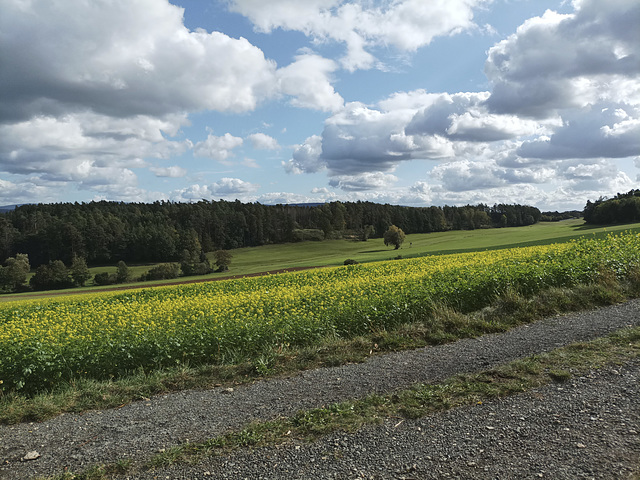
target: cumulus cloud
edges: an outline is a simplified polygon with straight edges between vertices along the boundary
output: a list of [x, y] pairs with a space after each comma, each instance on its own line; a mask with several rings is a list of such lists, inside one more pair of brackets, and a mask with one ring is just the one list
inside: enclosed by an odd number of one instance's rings
[[179, 166], [171, 166], [169, 167], [150, 167], [149, 170], [151, 171], [158, 177], [180, 178], [186, 176], [187, 170]]
[[461, 161], [448, 163], [434, 167], [431, 173], [431, 177], [439, 183], [445, 190], [455, 192], [474, 190], [497, 188], [507, 184], [503, 178], [505, 170], [493, 164], [488, 163], [474, 162], [465, 160]]
[[[144, 116], [129, 118], [112, 118], [90, 112], [79, 112], [59, 118], [44, 116], [11, 124], [0, 125], [0, 171], [28, 177], [16, 180], [29, 186], [34, 179], [45, 188], [60, 188], [59, 182], [71, 182], [75, 188], [104, 194], [104, 186], [113, 185], [122, 189], [137, 185], [137, 178], [132, 169], [147, 167], [146, 158], [169, 158], [173, 155], [181, 153], [191, 146], [189, 142], [166, 139], [165, 132], [175, 132], [185, 119], [182, 115], [161, 119]], [[29, 201], [43, 201], [46, 197], [39, 197], [34, 188]], [[141, 198], [141, 192], [135, 191], [135, 198]], [[124, 193], [117, 199], [128, 199]]]
[[[229, 0], [229, 8], [250, 18], [259, 32], [281, 29], [302, 32], [316, 43], [343, 44], [343, 57], [335, 61], [303, 48], [289, 65], [279, 67], [246, 39], [202, 30], [191, 31], [184, 26], [182, 9], [163, 0], [139, 0], [135, 2], [58, 2], [9, 0], [3, 3], [0, 19], [0, 167], [0, 199], [56, 200], [55, 191], [63, 186], [90, 191], [95, 197], [139, 201], [164, 197], [139, 187], [135, 169], [145, 168], [161, 177], [178, 178], [187, 175], [183, 166], [157, 167], [154, 159], [168, 160], [186, 151], [227, 164], [245, 140], [228, 133], [218, 137], [210, 130], [206, 139], [194, 144], [183, 136], [191, 112], [209, 110], [229, 113], [250, 112], [269, 99], [283, 99], [294, 106], [329, 113], [322, 132], [294, 147], [290, 160], [282, 164], [288, 173], [326, 173], [330, 185], [349, 198], [399, 202], [473, 202], [509, 193], [521, 203], [537, 195], [547, 203], [633, 188], [633, 183], [614, 160], [638, 156], [640, 149], [640, 32], [636, 27], [640, 4], [635, 0], [573, 0], [574, 12], [562, 15], [551, 11], [526, 21], [515, 33], [490, 49], [485, 66], [490, 92], [433, 93], [422, 90], [399, 92], [372, 104], [345, 101], [333, 84], [340, 67], [352, 70], [382, 66], [378, 58], [391, 45], [397, 52], [410, 52], [427, 45], [436, 37], [474, 29], [473, 12], [489, 0], [272, 0]], [[234, 178], [175, 191], [175, 198], [240, 198], [255, 201], [259, 186]], [[433, 172], [410, 187], [394, 187], [400, 163], [430, 159]], [[255, 150], [279, 150], [278, 140], [261, 132], [245, 136]], [[300, 201], [316, 201], [332, 192], [319, 189]], [[234, 161], [234, 167], [258, 165], [255, 160]], [[293, 194], [279, 192], [273, 199], [293, 198]]]
[[401, 51], [413, 51], [428, 44], [437, 36], [451, 35], [477, 27], [473, 22], [473, 10], [487, 2], [483, 0], [442, 0], [426, 2], [422, 0], [375, 1], [311, 0], [302, 2], [294, 0], [274, 0], [267, 2], [256, 0], [231, 0], [230, 9], [250, 19], [258, 31], [269, 32], [277, 28], [301, 32], [319, 42], [333, 41], [345, 44], [346, 52], [342, 60], [343, 67], [351, 70], [371, 68], [378, 63], [372, 51], [377, 47], [391, 45]]
[[314, 54], [305, 54], [297, 56], [294, 62], [289, 65], [278, 70], [277, 75], [280, 91], [292, 97], [290, 103], [295, 106], [326, 111], [336, 111], [341, 108], [344, 102], [341, 96], [335, 92], [330, 80], [330, 76], [337, 68], [336, 62]]
[[522, 136], [549, 132], [554, 120], [543, 123], [510, 115], [489, 114], [484, 104], [490, 93], [430, 94], [420, 90], [413, 92], [399, 92], [373, 106], [352, 102], [326, 120], [322, 136], [313, 136], [295, 150], [293, 158], [284, 165], [288, 172], [298, 173], [318, 171], [326, 167], [331, 177], [361, 175], [365, 173], [391, 172], [403, 161], [421, 159], [442, 160], [464, 155], [475, 154], [473, 144], [484, 144], [512, 139]]
[[432, 188], [432, 199], [434, 204], [439, 205], [476, 205], [481, 203], [492, 205], [496, 203], [512, 204], [517, 203], [522, 204], [535, 205], [542, 209], [553, 209], [553, 205], [561, 205], [562, 210], [575, 205], [575, 208], [582, 208], [587, 201], [578, 200], [578, 204], [573, 203], [577, 200], [569, 194], [556, 198], [554, 203], [551, 201], [551, 197], [549, 193], [532, 185], [522, 184], [524, 185], [517, 185], [503, 186], [478, 190], [449, 191], [437, 185]]
[[15, 0], [4, 3], [0, 29], [3, 33], [0, 51], [3, 67], [0, 77], [0, 119], [4, 121], [19, 121], [38, 115], [58, 116], [67, 112], [90, 107], [94, 112], [115, 117], [138, 115], [160, 116], [177, 112], [207, 109], [226, 111], [245, 111], [253, 109], [261, 99], [274, 94], [275, 63], [264, 58], [263, 52], [243, 38], [234, 39], [220, 32], [190, 31], [183, 26], [183, 10], [164, 1], [146, 0], [125, 3], [101, 2], [51, 2], [40, 0], [26, 3]]
[[403, 111], [382, 112], [357, 102], [353, 102], [346, 105], [344, 109], [326, 120], [322, 138], [322, 157], [326, 162], [331, 174], [336, 175], [352, 175], [374, 171], [392, 171], [400, 161], [410, 159], [413, 152], [422, 148], [404, 135], [404, 126], [410, 117], [410, 113]]
[[254, 149], [265, 150], [276, 150], [280, 149], [280, 146], [275, 138], [272, 137], [263, 133], [256, 133], [248, 136], [247, 138], [251, 143]]
[[493, 90], [487, 104], [495, 112], [533, 116], [541, 118], [549, 116], [563, 109], [576, 108], [603, 102], [632, 102], [637, 104], [640, 99], [640, 89], [637, 80], [640, 69], [637, 47], [640, 43], [637, 20], [640, 16], [640, 4], [633, 0], [615, 0], [604, 5], [598, 0], [574, 1], [575, 13], [563, 15], [548, 10], [543, 16], [531, 18], [518, 28], [517, 32], [490, 49], [485, 68], [486, 75], [493, 84]]
[[558, 174], [564, 179], [568, 180], [570, 185], [573, 190], [582, 191], [607, 192], [618, 192], [627, 191], [634, 188], [634, 183], [624, 172], [620, 171], [614, 161], [602, 159], [585, 162], [582, 160], [578, 160], [559, 162], [558, 167]]
[[270, 192], [258, 196], [255, 201], [261, 204], [268, 205], [277, 205], [311, 203], [322, 202], [325, 200], [321, 197], [311, 197], [301, 194], [289, 192]]
[[314, 173], [326, 168], [326, 162], [320, 158], [322, 153], [322, 137], [318, 135], [314, 135], [306, 139], [307, 140], [302, 144], [295, 147], [291, 160], [282, 163], [288, 173], [298, 174], [305, 173]]
[[329, 185], [335, 188], [339, 188], [345, 191], [360, 191], [380, 189], [381, 190], [385, 190], [398, 180], [396, 176], [389, 174], [385, 174], [381, 172], [368, 172], [358, 175], [341, 175], [332, 177], [329, 183]]
[[521, 136], [530, 135], [544, 131], [540, 122], [532, 120], [519, 118], [513, 115], [498, 115], [489, 113], [484, 104], [489, 97], [489, 92], [472, 93], [442, 94], [438, 96], [429, 98], [429, 103], [416, 114], [406, 128], [406, 134], [411, 135], [439, 135], [455, 140], [481, 142], [489, 142], [509, 139]]
[[136, 185], [126, 185], [108, 184], [95, 189], [96, 193], [91, 200], [98, 201], [104, 200], [115, 201], [148, 203], [162, 200], [169, 200], [168, 195], [163, 192], [157, 192], [149, 191]]
[[55, 189], [46, 186], [40, 185], [37, 179], [29, 179], [19, 184], [6, 180], [0, 179], [0, 205], [28, 203], [33, 202], [34, 198], [38, 198], [42, 202], [51, 201], [55, 200]]
[[551, 135], [524, 142], [518, 150], [520, 157], [549, 159], [596, 158], [600, 157], [621, 158], [636, 155], [640, 150], [640, 104], [634, 107], [627, 105], [613, 105], [607, 106], [599, 104], [563, 114], [566, 122]]
[[260, 188], [260, 185], [247, 182], [237, 178], [231, 178], [225, 177], [209, 185], [195, 184], [183, 189], [172, 192], [172, 198], [178, 201], [197, 201], [201, 199], [214, 200], [221, 198], [233, 200], [238, 199], [245, 201], [250, 201], [251, 196]]
[[230, 133], [226, 133], [222, 136], [216, 136], [211, 133], [209, 133], [206, 140], [197, 143], [194, 148], [194, 156], [209, 158], [223, 162], [234, 155], [233, 150], [243, 144], [243, 138], [232, 136]]
[[[82, 190], [109, 184], [124, 189], [132, 168], [148, 167], [148, 159], [157, 158], [167, 159], [194, 146], [187, 140], [176, 140], [192, 112], [207, 110], [234, 113], [251, 111], [266, 100], [290, 95], [295, 106], [331, 111], [341, 106], [342, 100], [331, 85], [331, 73], [337, 68], [332, 61], [313, 55], [303, 55], [279, 71], [275, 62], [266, 58], [261, 50], [244, 38], [233, 38], [221, 32], [192, 31], [184, 26], [183, 9], [163, 0], [138, 0], [134, 2], [61, 2], [9, 0], [3, 3], [0, 24], [3, 39], [0, 48], [0, 171], [20, 175], [34, 174], [48, 181], [68, 181]], [[210, 136], [195, 146], [195, 155], [226, 161], [242, 140], [227, 134], [222, 137]], [[259, 149], [279, 149], [277, 140], [262, 134], [248, 138]], [[185, 176], [179, 167], [151, 170], [158, 176]], [[143, 192], [128, 190], [136, 198], [142, 198]], [[110, 194], [103, 188], [98, 196]]]
[[[395, 170], [401, 162], [422, 159], [444, 162], [433, 169], [431, 178], [440, 188], [453, 192], [468, 192], [519, 185], [556, 185], [563, 191], [591, 191], [628, 185], [628, 177], [609, 161], [609, 172], [600, 171], [600, 179], [580, 180], [572, 176], [566, 166], [577, 159], [594, 159], [581, 164], [593, 168], [599, 160], [635, 156], [640, 150], [640, 63], [637, 56], [640, 35], [630, 19], [639, 17], [640, 5], [631, 0], [615, 0], [615, 7], [600, 8], [594, 0], [574, 1], [575, 13], [563, 15], [551, 11], [526, 21], [514, 34], [489, 50], [485, 71], [493, 87], [490, 92], [430, 93], [423, 90], [396, 93], [374, 105], [350, 102], [326, 120], [320, 140], [313, 138], [313, 147], [301, 146], [285, 167], [292, 172], [314, 172], [326, 167], [332, 186], [356, 191], [381, 188], [381, 184], [371, 180]], [[347, 11], [342, 1], [319, 7], [329, 19]], [[290, 19], [279, 23], [272, 19], [271, 27], [304, 28]]]
[[237, 194], [243, 194], [252, 193], [256, 191], [261, 187], [257, 184], [253, 184], [236, 178], [222, 178], [220, 181], [216, 182], [210, 186], [212, 193], [227, 196]]

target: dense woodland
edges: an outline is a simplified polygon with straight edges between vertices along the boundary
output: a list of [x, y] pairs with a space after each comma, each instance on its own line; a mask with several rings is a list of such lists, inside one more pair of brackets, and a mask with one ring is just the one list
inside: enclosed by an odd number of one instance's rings
[[588, 201], [584, 211], [584, 218], [587, 223], [599, 225], [640, 222], [640, 189], [635, 189], [623, 194], [619, 193], [614, 197], [607, 200], [600, 198], [594, 202]]
[[221, 200], [190, 203], [156, 202], [151, 204], [106, 202], [23, 205], [12, 211], [0, 213], [0, 264], [19, 253], [27, 255], [32, 268], [58, 260], [70, 266], [74, 258], [84, 259], [89, 265], [114, 265], [119, 261], [130, 263], [180, 261], [186, 253], [197, 255], [205, 252], [313, 239], [351, 237], [365, 240], [368, 236], [381, 238], [390, 225], [396, 225], [407, 234], [469, 229], [531, 225], [540, 219], [541, 213], [535, 206], [509, 205], [417, 208], [362, 202], [348, 203], [334, 202], [315, 206], [293, 205], [264, 205], [257, 203], [230, 202]]

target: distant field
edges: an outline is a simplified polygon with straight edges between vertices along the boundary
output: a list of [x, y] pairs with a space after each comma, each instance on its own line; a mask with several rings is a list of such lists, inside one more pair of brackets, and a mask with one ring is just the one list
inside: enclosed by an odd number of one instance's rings
[[281, 245], [270, 245], [232, 250], [234, 256], [229, 274], [245, 274], [298, 267], [343, 265], [344, 260], [350, 258], [362, 263], [392, 259], [400, 255], [406, 258], [435, 254], [457, 253], [523, 246], [542, 245], [565, 242], [573, 238], [584, 236], [594, 236], [599, 237], [608, 233], [629, 230], [640, 232], [640, 223], [594, 228], [585, 225], [583, 220], [568, 220], [559, 222], [542, 222], [532, 226], [464, 231], [455, 231], [408, 235], [401, 249], [397, 250], [385, 246], [382, 239], [372, 239], [366, 242], [335, 240], [319, 242], [305, 242]]
[[[640, 223], [602, 227], [587, 226], [582, 219], [557, 222], [541, 222], [532, 226], [462, 231], [455, 231], [408, 235], [402, 248], [398, 250], [385, 246], [382, 239], [371, 239], [366, 242], [346, 240], [333, 240], [318, 242], [305, 242], [244, 248], [232, 250], [233, 257], [230, 270], [224, 274], [216, 273], [205, 276], [192, 277], [156, 282], [137, 282], [129, 284], [139, 288], [176, 282], [182, 280], [215, 280], [230, 275], [245, 275], [304, 267], [342, 265], [346, 259], [353, 259], [361, 263], [375, 262], [392, 259], [400, 255], [404, 258], [418, 257], [426, 255], [470, 252], [523, 246], [544, 245], [565, 242], [571, 239], [585, 236], [598, 238], [610, 233], [628, 230], [640, 232]], [[138, 276], [153, 267], [153, 265], [130, 265], [133, 277]], [[15, 295], [1, 295], [0, 301], [35, 295], [28, 293]], [[115, 273], [115, 267], [96, 267], [91, 269], [92, 274], [106, 271]], [[79, 293], [95, 291], [97, 287], [89, 287], [81, 289], [66, 290], [65, 293]], [[44, 295], [39, 291], [38, 296]], [[104, 289], [110, 287], [98, 287]]]

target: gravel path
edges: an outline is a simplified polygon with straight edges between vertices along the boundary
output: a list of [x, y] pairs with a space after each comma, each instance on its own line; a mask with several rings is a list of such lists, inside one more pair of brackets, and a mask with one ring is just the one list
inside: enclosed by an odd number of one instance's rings
[[[215, 459], [192, 470], [172, 469], [135, 478], [362, 478], [443, 478], [447, 473], [453, 478], [539, 478], [540, 474], [548, 478], [623, 478], [633, 468], [640, 471], [640, 398], [638, 390], [639, 363], [633, 363], [614, 371], [601, 372], [561, 387], [551, 386], [479, 407], [458, 409], [418, 421], [391, 422], [348, 437], [338, 435], [310, 445], [284, 447], [240, 453], [224, 459]], [[205, 440], [255, 419], [270, 419], [346, 399], [408, 387], [414, 383], [441, 380], [459, 372], [472, 372], [578, 341], [592, 339], [629, 325], [640, 326], [640, 299], [585, 313], [550, 318], [506, 332], [413, 351], [371, 357], [366, 363], [308, 371], [290, 378], [257, 382], [226, 395], [222, 389], [174, 393], [131, 404], [119, 409], [62, 415], [44, 423], [0, 426], [0, 479], [24, 479], [61, 472], [66, 467], [75, 472], [93, 464], [128, 458], [141, 461], [162, 449], [182, 442]], [[35, 460], [20, 461], [31, 450], [41, 455]]]

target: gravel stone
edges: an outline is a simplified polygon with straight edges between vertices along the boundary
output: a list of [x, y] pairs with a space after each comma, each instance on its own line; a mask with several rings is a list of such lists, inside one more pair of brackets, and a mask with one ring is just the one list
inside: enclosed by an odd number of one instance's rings
[[[312, 444], [289, 445], [239, 452], [227, 457], [214, 457], [194, 467], [177, 467], [124, 478], [138, 479], [261, 478], [376, 478], [626, 478], [640, 468], [640, 400], [638, 384], [640, 361], [570, 379], [567, 384], [548, 386], [508, 398], [457, 409], [414, 421], [393, 419], [380, 426], [366, 428], [353, 435], [335, 434]], [[261, 381], [229, 391], [219, 388], [206, 391], [187, 391], [158, 396], [117, 409], [62, 415], [41, 423], [0, 426], [0, 479], [20, 480], [69, 471], [79, 471], [92, 465], [126, 459], [141, 462], [163, 449], [186, 442], [201, 441], [238, 428], [255, 419], [267, 420], [339, 401], [363, 397], [370, 393], [387, 393], [420, 382], [439, 381], [457, 373], [476, 372], [523, 357], [549, 351], [572, 342], [589, 340], [628, 326], [640, 326], [640, 299], [588, 312], [550, 318], [505, 332], [440, 346], [370, 357], [366, 362], [305, 372], [288, 378]], [[20, 461], [28, 451], [38, 450], [40, 457], [28, 462]]]

